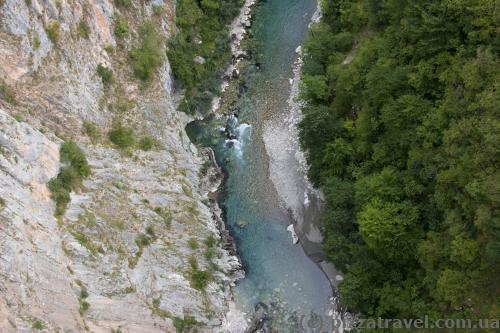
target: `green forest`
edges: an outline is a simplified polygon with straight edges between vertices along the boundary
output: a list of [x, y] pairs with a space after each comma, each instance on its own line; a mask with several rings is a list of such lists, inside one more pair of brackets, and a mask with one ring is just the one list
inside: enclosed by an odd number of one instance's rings
[[[192, 114], [196, 112], [207, 110], [214, 96], [219, 94], [219, 84], [224, 72], [231, 60], [230, 40], [229, 31], [227, 27], [237, 15], [243, 2], [242, 0], [178, 0], [176, 7], [176, 24], [179, 30], [175, 37], [169, 41], [167, 54], [171, 64], [174, 75], [185, 91], [185, 97], [180, 106], [180, 110]], [[200, 61], [196, 62], [195, 57], [200, 57]]]
[[339, 287], [342, 303], [349, 309], [369, 317], [404, 318], [496, 318], [500, 312], [500, 179], [499, 168], [500, 121], [499, 5], [493, 0], [322, 0], [322, 20], [312, 26], [304, 48], [301, 88], [304, 117], [300, 125], [301, 143], [310, 165], [309, 177], [324, 193], [326, 202], [322, 220], [326, 257], [346, 275]]

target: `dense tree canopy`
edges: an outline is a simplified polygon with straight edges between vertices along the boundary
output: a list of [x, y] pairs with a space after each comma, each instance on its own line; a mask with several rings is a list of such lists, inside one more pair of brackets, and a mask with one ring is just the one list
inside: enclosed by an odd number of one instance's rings
[[[224, 71], [231, 59], [229, 32], [227, 26], [238, 13], [243, 1], [239, 0], [178, 0], [176, 12], [178, 33], [169, 43], [167, 54], [173, 69], [174, 74], [185, 90], [185, 98], [181, 105], [181, 110], [190, 113], [207, 109], [214, 95], [218, 94], [220, 80]], [[195, 62], [195, 57], [201, 57], [202, 61]]]
[[426, 315], [446, 317], [493, 318], [500, 313], [499, 293], [500, 259], [500, 221], [498, 211], [500, 200], [499, 146], [500, 142], [500, 65], [499, 12], [494, 0], [441, 1], [427, 0], [323, 0], [323, 20], [313, 26], [306, 42], [301, 90], [301, 97], [305, 101], [304, 118], [300, 125], [301, 141], [310, 165], [309, 176], [325, 193], [327, 207], [323, 215], [324, 246], [328, 256], [346, 275], [340, 287], [343, 302], [352, 309], [371, 316], [414, 317]]

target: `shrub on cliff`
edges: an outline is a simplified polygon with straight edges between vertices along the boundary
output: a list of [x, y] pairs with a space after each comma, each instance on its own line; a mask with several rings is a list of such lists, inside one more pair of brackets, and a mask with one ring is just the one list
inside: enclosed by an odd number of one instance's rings
[[120, 16], [115, 16], [114, 21], [115, 26], [114, 29], [114, 33], [117, 38], [123, 38], [127, 35], [129, 31], [129, 27], [128, 23], [125, 19]]
[[15, 96], [13, 91], [9, 86], [0, 83], [0, 98], [10, 104], [15, 104], [16, 102]]
[[46, 27], [45, 28], [46, 33], [49, 39], [56, 45], [59, 40], [59, 35], [60, 25], [58, 21], [52, 23]]
[[90, 34], [91, 32], [90, 28], [88, 24], [85, 20], [81, 20], [78, 25], [77, 28], [78, 34], [81, 38], [88, 39], [89, 39]]
[[194, 317], [192, 316], [185, 315], [183, 319], [176, 317], [173, 319], [173, 323], [175, 328], [178, 333], [189, 332], [195, 327], [198, 323]]
[[152, 24], [148, 22], [141, 26], [139, 33], [141, 40], [140, 46], [130, 51], [129, 54], [134, 73], [137, 77], [144, 81], [148, 81], [153, 73], [159, 66], [163, 64], [164, 58], [164, 53], [162, 45], [163, 41], [161, 37]]
[[100, 63], [97, 67], [96, 71], [98, 75], [101, 79], [103, 83], [104, 86], [107, 87], [113, 82], [113, 71], [110, 69], [106, 67], [101, 64]]
[[114, 2], [116, 6], [126, 8], [130, 8], [132, 5], [132, 0], [115, 0]]
[[72, 141], [67, 141], [62, 144], [60, 150], [60, 161], [66, 165], [61, 168], [57, 176], [51, 179], [48, 184], [52, 199], [56, 202], [56, 216], [61, 216], [66, 209], [67, 205], [70, 201], [70, 192], [81, 186], [82, 180], [90, 175], [90, 168], [84, 153], [76, 143]]
[[110, 141], [120, 148], [125, 149], [133, 146], [135, 142], [135, 134], [131, 128], [124, 127], [120, 124], [115, 124], [112, 129], [108, 134]]

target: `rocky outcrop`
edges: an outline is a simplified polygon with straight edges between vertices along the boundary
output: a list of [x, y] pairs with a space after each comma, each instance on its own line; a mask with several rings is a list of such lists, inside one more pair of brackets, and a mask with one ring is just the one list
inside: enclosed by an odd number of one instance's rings
[[[174, 324], [192, 317], [201, 332], [219, 331], [227, 311], [231, 285], [241, 274], [238, 259], [230, 254], [220, 240], [211, 246], [207, 239], [221, 239], [209, 193], [214, 187], [214, 170], [185, 134], [184, 127], [191, 119], [177, 110], [170, 69], [167, 58], [147, 85], [134, 78], [127, 52], [138, 43], [138, 29], [146, 21], [152, 22], [165, 38], [174, 32], [174, 3], [159, 1], [133, 1], [130, 9], [117, 7], [109, 0], [2, 0], [0, 4], [0, 85], [11, 92], [13, 98], [0, 100], [0, 332], [27, 332], [38, 328], [49, 331], [134, 332], [174, 332]], [[83, 183], [80, 190], [71, 194], [71, 202], [64, 216], [56, 219], [47, 183], [60, 170], [59, 145], [69, 139], [75, 140], [84, 151], [91, 167], [91, 174]], [[108, 141], [106, 134], [116, 120], [133, 129], [137, 137], [150, 136], [157, 142], [153, 150], [119, 150]], [[192, 258], [196, 258], [200, 270], [213, 272], [204, 291], [194, 288], [191, 280]], [[128, 21], [130, 33], [120, 41], [114, 38], [114, 20], [118, 15]], [[100, 63], [113, 71], [113, 83], [106, 87], [95, 70]], [[47, 35], [55, 21], [59, 26], [57, 40]], [[95, 131], [91, 137], [85, 135], [84, 122], [93, 124]], [[154, 14], [153, 6], [164, 6], [161, 15]]]

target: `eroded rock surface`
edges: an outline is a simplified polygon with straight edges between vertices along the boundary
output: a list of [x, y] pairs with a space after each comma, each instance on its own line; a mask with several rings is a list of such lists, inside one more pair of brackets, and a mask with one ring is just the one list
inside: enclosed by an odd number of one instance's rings
[[[174, 3], [159, 1], [132, 1], [132, 9], [118, 8], [109, 0], [2, 0], [0, 4], [0, 83], [4, 90], [0, 97], [0, 332], [29, 332], [35, 330], [81, 332], [175, 332], [174, 322], [193, 317], [201, 332], [221, 331], [230, 296], [230, 286], [241, 274], [239, 263], [220, 239], [220, 222], [208, 194], [217, 186], [217, 173], [206, 161], [205, 154], [191, 144], [183, 129], [191, 118], [177, 111], [168, 58], [146, 85], [134, 77], [127, 52], [138, 43], [138, 28], [147, 21], [151, 21], [165, 39], [175, 31]], [[54, 218], [55, 204], [46, 183], [60, 171], [59, 148], [62, 141], [75, 140], [85, 153], [92, 172], [77, 192], [72, 192], [70, 204], [63, 217]], [[147, 151], [137, 149], [120, 150], [108, 141], [107, 134], [115, 120], [134, 130], [137, 139], [148, 136], [157, 142], [154, 149]], [[196, 258], [200, 270], [213, 272], [204, 291], [194, 288], [191, 280], [192, 258]], [[128, 21], [130, 32], [126, 37], [117, 40], [114, 35], [114, 20], [118, 15]], [[100, 64], [113, 70], [113, 83], [105, 87], [95, 69]], [[52, 41], [46, 32], [55, 21], [60, 25], [57, 41]], [[84, 122], [93, 124], [97, 130], [93, 138], [85, 134]], [[152, 5], [164, 5], [161, 16], [153, 14]], [[81, 36], [81, 21], [88, 26], [88, 37]], [[215, 237], [215, 246], [208, 240]]]

